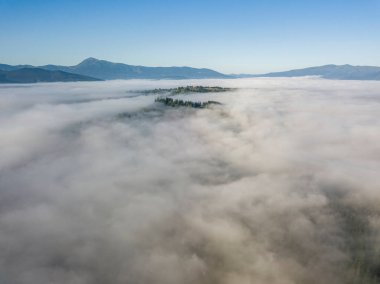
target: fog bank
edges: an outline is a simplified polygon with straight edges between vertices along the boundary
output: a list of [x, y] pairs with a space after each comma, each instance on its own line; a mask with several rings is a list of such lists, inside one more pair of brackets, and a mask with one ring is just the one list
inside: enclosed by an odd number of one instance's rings
[[[380, 282], [380, 82], [338, 81], [309, 78], [259, 78], [232, 80], [149, 81], [143, 80], [0, 86], [0, 282], [18, 284], [51, 283], [61, 284], [134, 283], [180, 284], [305, 283], [376, 283]], [[190, 85], [230, 86], [239, 89], [232, 92], [185, 96], [194, 100], [215, 100], [224, 104], [209, 109], [171, 108], [154, 102], [154, 96], [139, 95], [135, 90]]]

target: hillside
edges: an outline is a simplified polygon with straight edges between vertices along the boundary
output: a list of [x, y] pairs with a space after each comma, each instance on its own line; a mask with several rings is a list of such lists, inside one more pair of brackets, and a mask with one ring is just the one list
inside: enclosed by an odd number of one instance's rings
[[52, 71], [46, 70], [39, 68], [23, 68], [15, 70], [9, 71], [0, 70], [0, 83], [26, 83], [49, 82], [62, 82], [85, 81], [99, 81], [99, 79], [94, 78], [86, 76], [75, 74], [70, 73], [62, 71]]

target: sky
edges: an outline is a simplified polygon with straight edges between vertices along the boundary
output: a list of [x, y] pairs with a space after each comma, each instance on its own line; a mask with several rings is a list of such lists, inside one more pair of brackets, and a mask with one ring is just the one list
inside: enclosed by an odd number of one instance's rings
[[186, 66], [210, 68], [226, 73], [259, 73], [328, 64], [380, 65], [380, 0], [260, 0], [195, 0], [191, 1], [157, 0], [122, 1], [118, 0], [103, 1], [93, 0], [49, 0], [0, 0], [0, 62], [8, 64], [27, 64], [38, 65], [51, 64], [74, 65], [88, 57], [92, 57], [135, 65], [158, 66]]

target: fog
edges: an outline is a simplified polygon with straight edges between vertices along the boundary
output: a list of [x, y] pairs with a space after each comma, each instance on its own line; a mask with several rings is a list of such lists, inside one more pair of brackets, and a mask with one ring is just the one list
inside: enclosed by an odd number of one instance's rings
[[[380, 283], [380, 82], [337, 81], [314, 78], [257, 78], [232, 80], [151, 81], [143, 80], [0, 86], [0, 283], [21, 284], [53, 283], [58, 284], [146, 284], [214, 284]], [[208, 109], [174, 108], [155, 103], [153, 95], [140, 95], [136, 90], [182, 86], [188, 85], [220, 86], [238, 88], [232, 92], [182, 95], [193, 100], [215, 100], [223, 104]]]

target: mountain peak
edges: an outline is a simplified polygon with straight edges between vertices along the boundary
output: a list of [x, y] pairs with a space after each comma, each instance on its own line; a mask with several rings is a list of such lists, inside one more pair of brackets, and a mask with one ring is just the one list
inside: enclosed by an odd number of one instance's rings
[[79, 64], [88, 63], [92, 63], [99, 62], [100, 60], [93, 57], [89, 57], [85, 59]]

